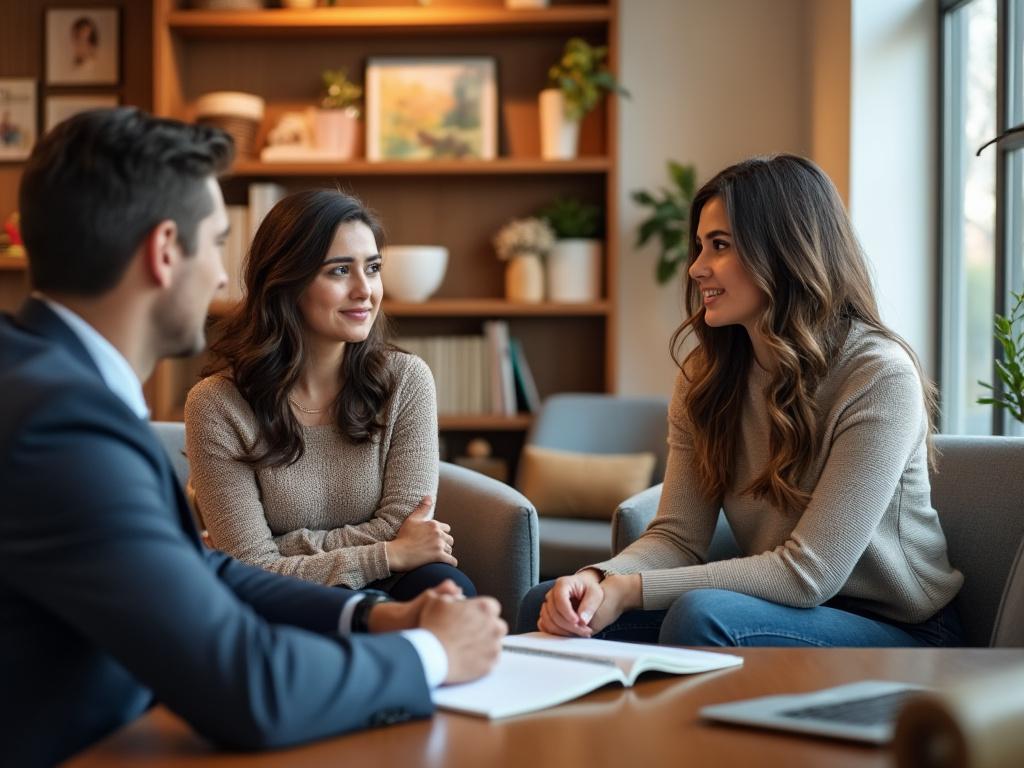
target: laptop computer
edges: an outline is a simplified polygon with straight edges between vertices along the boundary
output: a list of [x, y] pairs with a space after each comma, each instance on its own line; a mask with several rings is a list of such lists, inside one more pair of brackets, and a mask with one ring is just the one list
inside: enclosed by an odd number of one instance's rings
[[903, 704], [907, 699], [928, 689], [906, 683], [868, 680], [803, 694], [770, 696], [708, 706], [699, 710], [702, 717], [715, 721], [771, 729], [778, 729], [812, 735], [871, 743], [881, 745], [892, 741], [896, 719]]

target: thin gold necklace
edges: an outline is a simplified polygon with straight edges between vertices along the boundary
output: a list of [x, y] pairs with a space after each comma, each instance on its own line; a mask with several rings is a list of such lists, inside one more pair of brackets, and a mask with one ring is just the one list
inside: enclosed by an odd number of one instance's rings
[[289, 395], [288, 400], [300, 411], [305, 414], [314, 415], [323, 413], [329, 409], [325, 407], [317, 409], [310, 409], [303, 406]]

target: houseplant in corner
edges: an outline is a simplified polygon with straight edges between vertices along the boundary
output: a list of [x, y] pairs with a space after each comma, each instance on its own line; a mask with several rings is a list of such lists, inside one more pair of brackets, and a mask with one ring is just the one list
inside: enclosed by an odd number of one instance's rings
[[542, 260], [548, 253], [554, 243], [554, 234], [550, 226], [544, 219], [533, 217], [508, 221], [495, 236], [493, 242], [498, 258], [507, 262], [505, 274], [505, 286], [506, 300], [517, 302], [538, 303], [544, 300], [544, 274]]
[[541, 154], [544, 159], [570, 159], [576, 157], [580, 124], [583, 117], [597, 106], [602, 96], [608, 92], [615, 92], [628, 97], [628, 93], [618, 82], [605, 64], [608, 51], [606, 46], [590, 46], [583, 38], [575, 37], [567, 41], [561, 59], [548, 70], [549, 87], [541, 91], [539, 98], [541, 133]]
[[979, 381], [979, 385], [991, 391], [993, 395], [977, 399], [978, 404], [988, 404], [1004, 409], [1019, 422], [1024, 423], [1024, 292], [1019, 294], [1010, 292], [1016, 303], [1008, 316], [996, 315], [994, 323], [994, 335], [1003, 350], [1003, 360], [995, 360], [996, 371], [1002, 385], [1000, 393], [996, 391], [993, 385]]
[[602, 223], [602, 212], [599, 206], [586, 203], [574, 198], [559, 198], [541, 211], [540, 216], [549, 223], [557, 238], [546, 259], [548, 294], [549, 301], [570, 303], [596, 301], [601, 295], [602, 242], [598, 239]]
[[326, 70], [322, 73], [323, 93], [319, 107], [314, 113], [313, 130], [315, 143], [318, 149], [333, 159], [344, 160], [350, 159], [354, 154], [358, 123], [360, 114], [359, 103], [362, 96], [362, 88], [348, 79], [346, 69]]
[[669, 159], [668, 164], [669, 175], [673, 183], [673, 188], [662, 188], [655, 194], [645, 190], [637, 190], [632, 193], [632, 199], [640, 205], [652, 208], [651, 215], [639, 224], [636, 248], [643, 247], [653, 236], [658, 238], [660, 249], [656, 270], [656, 278], [659, 284], [665, 284], [672, 279], [680, 265], [685, 264], [688, 256], [689, 217], [691, 204], [695, 193], [696, 172], [693, 165], [685, 165]]

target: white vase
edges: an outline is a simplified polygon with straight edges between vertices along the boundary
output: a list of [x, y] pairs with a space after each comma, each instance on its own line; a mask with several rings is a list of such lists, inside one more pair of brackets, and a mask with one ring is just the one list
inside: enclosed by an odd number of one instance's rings
[[533, 254], [521, 254], [511, 258], [508, 262], [505, 273], [505, 287], [506, 299], [513, 302], [534, 303], [542, 302], [544, 298], [544, 273], [543, 266], [539, 257]]
[[344, 160], [351, 159], [354, 155], [357, 130], [357, 113], [350, 109], [315, 109], [313, 120], [313, 133], [316, 148], [333, 159]]
[[411, 302], [425, 302], [440, 286], [444, 277], [448, 260], [448, 249], [442, 246], [430, 245], [391, 245], [384, 247], [382, 255], [382, 281], [385, 296], [393, 300]]
[[547, 257], [547, 274], [548, 296], [550, 301], [570, 303], [589, 302], [598, 300], [601, 294], [601, 280], [602, 242], [595, 239], [576, 238], [558, 239]]
[[564, 93], [558, 88], [549, 88], [541, 91], [539, 97], [539, 104], [541, 139], [541, 154], [543, 159], [550, 160], [572, 159], [576, 158], [580, 125], [579, 121], [566, 117]]

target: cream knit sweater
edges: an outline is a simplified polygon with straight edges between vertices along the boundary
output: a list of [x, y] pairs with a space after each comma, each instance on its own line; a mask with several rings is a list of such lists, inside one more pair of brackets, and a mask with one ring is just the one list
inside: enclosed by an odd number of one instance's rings
[[254, 413], [229, 378], [221, 374], [204, 379], [189, 392], [185, 408], [187, 451], [195, 500], [215, 546], [242, 561], [274, 571], [325, 584], [359, 588], [390, 575], [384, 547], [424, 495], [435, 495], [438, 481], [438, 445], [435, 389], [430, 369], [417, 357], [392, 351], [387, 361], [395, 380], [395, 391], [384, 413], [384, 432], [371, 442], [353, 445], [332, 425], [301, 428], [306, 452], [293, 466], [256, 470], [236, 459], [257, 435]]
[[[619, 555], [594, 566], [608, 573], [642, 573], [644, 609], [665, 609], [682, 593], [701, 588], [727, 589], [795, 607], [814, 607], [838, 594], [881, 616], [913, 624], [927, 619], [955, 597], [964, 579], [948, 562], [945, 538], [931, 503], [925, 440], [927, 423], [919, 378], [910, 358], [899, 345], [857, 324], [853, 327], [840, 357], [814, 396], [820, 417], [818, 458], [799, 485], [813, 496], [803, 515], [778, 511], [765, 502], [736, 492], [748, 486], [764, 466], [769, 454], [769, 420], [764, 392], [771, 375], [753, 365], [745, 400], [733, 488], [720, 499], [705, 499], [697, 489], [691, 428], [683, 406], [687, 380], [679, 374], [669, 414], [669, 454], [657, 517], [642, 536]], [[745, 557], [710, 563], [704, 561], [720, 507], [726, 515]]]

